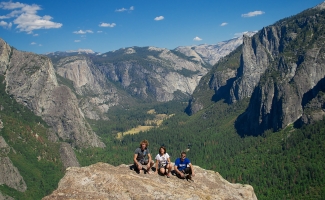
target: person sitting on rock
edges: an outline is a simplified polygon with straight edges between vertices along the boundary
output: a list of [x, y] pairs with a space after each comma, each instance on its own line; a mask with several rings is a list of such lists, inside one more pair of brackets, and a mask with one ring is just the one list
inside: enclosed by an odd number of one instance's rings
[[154, 165], [154, 161], [152, 161], [151, 155], [149, 149], [148, 150], [149, 142], [146, 140], [144, 140], [140, 142], [140, 147], [138, 147], [135, 151], [133, 160], [136, 167], [139, 172], [143, 169], [146, 164], [147, 169], [146, 170], [147, 173], [150, 174], [150, 170], [153, 165]]
[[[166, 152], [166, 148], [163, 146], [162, 145], [159, 149], [159, 152], [155, 158], [156, 160], [156, 172], [155, 172], [157, 175], [159, 171], [162, 174], [167, 176], [167, 178], [170, 178], [171, 174], [170, 175], [172, 168], [170, 160], [170, 157], [168, 153]], [[167, 171], [168, 168], [168, 173]]]
[[194, 172], [193, 167], [189, 159], [187, 158], [186, 157], [186, 152], [182, 152], [179, 159], [178, 157], [175, 161], [174, 170], [176, 171], [176, 175], [180, 178], [186, 178], [192, 180], [192, 176], [195, 176]]

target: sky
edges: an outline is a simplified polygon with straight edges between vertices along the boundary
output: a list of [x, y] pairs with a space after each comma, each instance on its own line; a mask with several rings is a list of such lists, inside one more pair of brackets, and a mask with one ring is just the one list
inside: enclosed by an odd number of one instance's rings
[[137, 46], [141, 47], [152, 46], [162, 48], [173, 49], [179, 46], [187, 46], [203, 44], [213, 44], [234, 38], [247, 31], [257, 31], [283, 18], [292, 16], [304, 10], [316, 6], [325, 0], [204, 0], [64, 0], [23, 0], [19, 1], [0, 1], [0, 37], [16, 49], [41, 54], [58, 51], [68, 51], [82, 49], [88, 49], [102, 53], [128, 47]]

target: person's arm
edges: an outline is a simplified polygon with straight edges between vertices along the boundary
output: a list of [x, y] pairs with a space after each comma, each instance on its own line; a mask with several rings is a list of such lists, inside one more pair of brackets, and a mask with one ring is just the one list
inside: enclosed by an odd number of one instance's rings
[[133, 160], [135, 164], [138, 164], [137, 158], [137, 154], [134, 154], [134, 156]]
[[193, 165], [190, 163], [189, 164], [192, 174], [192, 176], [195, 176], [194, 169]]
[[150, 152], [148, 155], [148, 164], [150, 164], [152, 159], [151, 156]]
[[180, 174], [180, 170], [179, 172], [178, 168], [176, 164], [174, 166], [174, 171], [175, 169], [176, 173]]
[[158, 174], [159, 166], [158, 168], [159, 162], [157, 158], [156, 161], [156, 167], [155, 165], [156, 169], [155, 173]]
[[176, 161], [178, 160], [175, 161], [174, 169], [176, 172], [178, 174], [182, 177], [184, 177], [184, 174], [180, 171], [178, 169], [178, 164], [180, 164]]

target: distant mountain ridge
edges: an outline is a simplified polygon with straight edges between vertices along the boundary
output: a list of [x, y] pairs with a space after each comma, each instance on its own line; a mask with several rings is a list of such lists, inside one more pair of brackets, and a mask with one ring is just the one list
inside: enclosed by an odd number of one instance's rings
[[91, 49], [79, 49], [75, 50], [61, 51], [59, 51], [46, 53], [43, 55], [59, 56], [63, 56], [74, 55], [79, 54], [77, 55], [84, 54], [95, 54], [99, 55], [102, 53], [96, 52], [95, 52]]
[[175, 50], [180, 52], [190, 57], [194, 60], [200, 61], [201, 62], [205, 62], [211, 65], [212, 66], [216, 64], [220, 59], [227, 55], [234, 50], [239, 46], [242, 44], [244, 35], [250, 37], [257, 33], [258, 32], [254, 31], [252, 32], [246, 32], [241, 35], [241, 36], [225, 41], [220, 42], [214, 45], [203, 44], [199, 45], [189, 46], [181, 46], [176, 48]]

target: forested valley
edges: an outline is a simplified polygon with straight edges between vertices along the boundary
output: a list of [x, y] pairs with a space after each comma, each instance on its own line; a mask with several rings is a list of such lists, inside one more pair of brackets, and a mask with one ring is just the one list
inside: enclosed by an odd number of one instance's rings
[[[126, 164], [132, 164], [133, 153], [142, 139], [147, 139], [150, 144], [149, 148], [154, 158], [158, 152], [158, 148], [162, 145], [166, 146], [168, 152], [171, 156], [173, 162], [178, 156], [181, 151], [188, 150], [188, 156], [192, 163], [206, 169], [219, 172], [224, 178], [233, 183], [249, 184], [253, 186], [258, 199], [325, 199], [325, 183], [324, 179], [325, 169], [324, 163], [325, 137], [325, 125], [323, 120], [315, 124], [296, 129], [291, 125], [283, 130], [273, 133], [271, 129], [258, 137], [250, 136], [241, 137], [234, 128], [234, 123], [238, 115], [244, 111], [248, 104], [248, 99], [229, 105], [221, 100], [208, 108], [192, 116], [185, 115], [186, 102], [171, 102], [163, 104], [158, 104], [122, 112], [111, 113], [110, 119], [116, 123], [91, 122], [97, 133], [107, 145], [105, 149], [96, 148], [82, 149], [76, 151], [80, 163], [84, 166], [99, 162], [106, 162], [113, 165]], [[126, 135], [121, 139], [115, 139], [117, 130], [128, 129], [131, 124], [139, 123], [151, 116], [145, 112], [150, 109], [155, 109], [157, 113], [174, 114], [174, 116], [164, 121], [161, 126], [138, 134]], [[117, 124], [121, 127], [113, 127], [108, 124]]]

